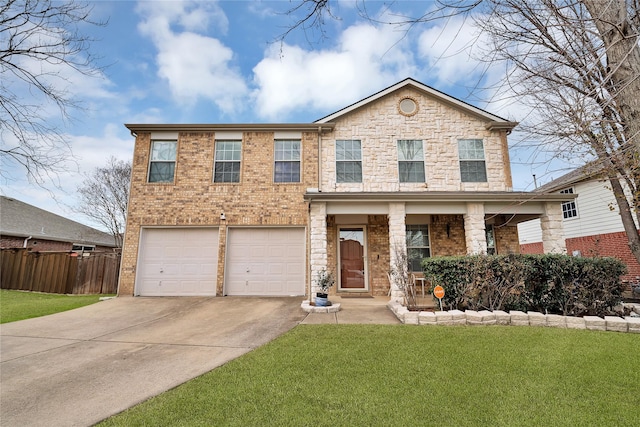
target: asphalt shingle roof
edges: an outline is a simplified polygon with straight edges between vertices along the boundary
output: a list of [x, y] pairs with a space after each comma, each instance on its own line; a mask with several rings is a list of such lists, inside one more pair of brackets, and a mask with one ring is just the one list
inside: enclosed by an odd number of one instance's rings
[[109, 234], [44, 210], [12, 198], [0, 196], [0, 234], [8, 236], [29, 237], [57, 241], [115, 247], [114, 237]]

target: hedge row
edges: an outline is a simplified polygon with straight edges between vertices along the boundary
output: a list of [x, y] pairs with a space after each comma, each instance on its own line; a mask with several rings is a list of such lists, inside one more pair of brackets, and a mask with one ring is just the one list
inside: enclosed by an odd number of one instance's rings
[[624, 286], [619, 278], [626, 273], [626, 266], [616, 258], [586, 257], [574, 257], [563, 255], [476, 255], [472, 256], [427, 258], [422, 261], [422, 267], [426, 278], [431, 280], [432, 285], [442, 285], [446, 291], [442, 302], [450, 309], [538, 311], [544, 313], [577, 316], [610, 314], [614, 306], [621, 302]]

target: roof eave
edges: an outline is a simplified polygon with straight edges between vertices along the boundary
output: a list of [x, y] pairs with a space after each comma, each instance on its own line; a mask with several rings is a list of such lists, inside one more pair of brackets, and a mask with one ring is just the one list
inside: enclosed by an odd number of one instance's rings
[[249, 124], [124, 124], [132, 132], [204, 132], [227, 131], [309, 131], [317, 132], [319, 129], [324, 130], [328, 130], [334, 127], [334, 123], [292, 123], [260, 124], [251, 123]]
[[579, 195], [575, 194], [542, 194], [534, 192], [497, 192], [433, 191], [431, 192], [362, 192], [358, 193], [350, 192], [306, 192], [304, 195], [304, 201], [315, 202], [352, 202], [356, 201], [365, 202], [413, 201], [421, 202], [467, 202], [471, 201], [498, 202], [506, 201], [513, 202], [560, 202], [574, 199]]

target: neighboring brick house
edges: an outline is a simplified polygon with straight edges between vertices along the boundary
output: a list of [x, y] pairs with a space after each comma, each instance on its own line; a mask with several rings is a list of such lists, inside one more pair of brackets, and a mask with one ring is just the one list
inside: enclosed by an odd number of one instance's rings
[[[628, 266], [628, 273], [622, 280], [633, 281], [640, 277], [640, 265], [631, 252], [619, 213], [619, 209], [608, 181], [602, 178], [600, 169], [591, 162], [540, 187], [535, 191], [540, 193], [573, 194], [578, 198], [563, 202], [563, 219], [567, 253], [576, 256], [612, 256], [620, 259]], [[521, 253], [543, 253], [541, 232], [539, 219], [518, 224]]]
[[[437, 91], [414, 80], [407, 79], [311, 124], [127, 124], [136, 139], [128, 218], [119, 288], [119, 295], [308, 295], [318, 272], [325, 268], [337, 275], [337, 285], [331, 292], [387, 295], [390, 290], [387, 274], [396, 252], [406, 251], [413, 257], [492, 252], [502, 253], [519, 252], [516, 223], [538, 217], [545, 225], [545, 249], [550, 252], [563, 252], [561, 196], [513, 192], [506, 137], [516, 124]], [[392, 297], [400, 297], [394, 285]]]
[[12, 198], [0, 196], [0, 248], [4, 249], [11, 248], [26, 248], [34, 252], [55, 251], [75, 251], [79, 252], [94, 251], [111, 251], [116, 247], [114, 237], [109, 234], [44, 210]]

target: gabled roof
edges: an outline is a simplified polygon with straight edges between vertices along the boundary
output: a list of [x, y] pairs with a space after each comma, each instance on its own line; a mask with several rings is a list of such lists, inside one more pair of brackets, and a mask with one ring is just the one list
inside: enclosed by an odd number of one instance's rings
[[0, 196], [0, 234], [8, 236], [29, 237], [47, 240], [115, 247], [115, 241], [113, 236], [109, 234], [44, 210], [12, 198]]
[[600, 178], [603, 170], [602, 162], [596, 161], [592, 161], [564, 175], [545, 184], [534, 190], [535, 192], [542, 193], [550, 193], [562, 190], [582, 181], [594, 178]]
[[517, 124], [517, 122], [512, 122], [448, 95], [413, 79], [408, 78], [372, 95], [318, 120], [314, 123], [329, 123], [344, 115], [375, 101], [393, 92], [406, 87], [410, 87], [424, 93], [429, 96], [466, 113], [487, 121], [487, 128], [492, 129], [501, 129], [512, 130]]

